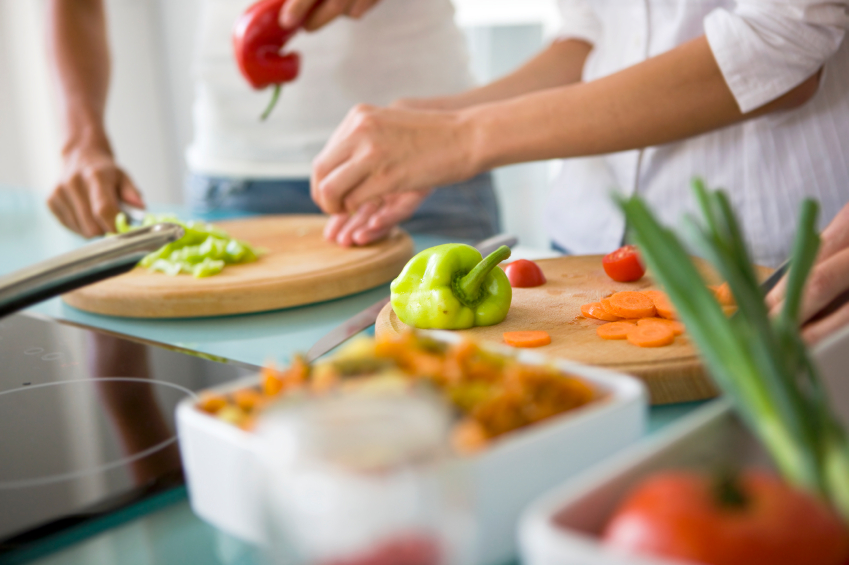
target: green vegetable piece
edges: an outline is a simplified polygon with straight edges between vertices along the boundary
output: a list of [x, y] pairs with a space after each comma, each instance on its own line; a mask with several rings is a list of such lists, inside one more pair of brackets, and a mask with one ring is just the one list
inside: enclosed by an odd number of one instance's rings
[[223, 270], [225, 263], [224, 261], [207, 258], [200, 263], [192, 267], [192, 275], [197, 278], [201, 278], [211, 276], [217, 274]]
[[484, 259], [475, 248], [464, 244], [444, 244], [424, 250], [412, 258], [391, 285], [391, 303], [394, 311], [401, 321], [410, 326], [426, 329], [464, 329], [476, 326], [494, 325], [504, 320], [511, 304], [512, 290], [506, 274], [495, 266], [510, 256], [510, 249], [504, 245]]
[[[146, 214], [142, 222], [142, 227], [164, 222], [181, 225], [184, 229], [184, 236], [177, 241], [168, 244], [146, 256], [139, 262], [139, 266], [145, 267], [152, 271], [162, 272], [172, 276], [182, 273], [191, 274], [196, 277], [207, 277], [218, 273], [228, 264], [245, 263], [257, 260], [259, 252], [247, 243], [232, 238], [224, 231], [204, 222], [196, 221], [182, 222], [176, 216], [169, 214]], [[123, 233], [137, 229], [128, 225], [126, 216], [121, 213], [116, 218], [116, 232]]]

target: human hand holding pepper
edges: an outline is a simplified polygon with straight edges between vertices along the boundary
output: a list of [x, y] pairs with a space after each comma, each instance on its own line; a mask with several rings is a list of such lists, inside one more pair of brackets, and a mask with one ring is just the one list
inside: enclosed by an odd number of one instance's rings
[[350, 111], [314, 162], [311, 183], [311, 194], [314, 201], [328, 214], [353, 213], [369, 200], [412, 191], [419, 191], [468, 179], [482, 170], [474, 159], [476, 139], [461, 112], [422, 111], [397, 108], [381, 108], [365, 105], [358, 105]]

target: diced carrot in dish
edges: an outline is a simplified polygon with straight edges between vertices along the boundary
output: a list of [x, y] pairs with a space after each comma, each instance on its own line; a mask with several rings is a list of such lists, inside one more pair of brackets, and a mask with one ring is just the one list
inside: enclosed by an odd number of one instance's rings
[[641, 292], [650, 297], [657, 311], [657, 315], [663, 318], [670, 319], [677, 319], [677, 315], [671, 302], [668, 297], [664, 292], [657, 290], [646, 290]]
[[615, 315], [624, 318], [642, 318], [655, 316], [657, 312], [652, 298], [640, 292], [632, 291], [624, 291], [613, 294], [609, 299], [610, 305]]
[[643, 326], [653, 324], [659, 324], [671, 328], [676, 336], [683, 334], [685, 329], [683, 324], [677, 321], [663, 318], [652, 317], [650, 318], [642, 318], [637, 321], [637, 326]]
[[533, 347], [538, 347], [550, 344], [551, 340], [550, 335], [544, 331], [516, 331], [512, 332], [504, 332], [503, 335], [504, 342], [511, 346], [528, 348]]
[[262, 405], [264, 402], [264, 396], [258, 391], [251, 388], [247, 388], [238, 390], [232, 393], [235, 404], [245, 411], [251, 411]]
[[480, 451], [487, 446], [488, 439], [487, 435], [482, 425], [472, 418], [465, 418], [455, 426], [451, 435], [451, 441], [452, 445], [457, 452], [461, 454], [471, 454]]
[[581, 311], [583, 315], [589, 318], [597, 319], [605, 321], [618, 321], [622, 319], [617, 316], [607, 313], [603, 308], [600, 302], [596, 302], [592, 303], [581, 305]]
[[723, 306], [736, 306], [736, 302], [727, 282], [721, 284], [721, 285], [709, 287], [713, 292], [718, 302]]
[[649, 324], [642, 326], [638, 325], [631, 330], [627, 335], [627, 340], [633, 344], [642, 347], [659, 347], [671, 344], [674, 340], [674, 333], [672, 329], [658, 324]]
[[229, 404], [227, 398], [221, 395], [207, 394], [199, 399], [198, 407], [203, 411], [212, 414], [214, 414]]
[[616, 322], [612, 322], [596, 327], [597, 335], [603, 339], [612, 340], [623, 340], [627, 338], [627, 334], [636, 327], [635, 324], [623, 321]]

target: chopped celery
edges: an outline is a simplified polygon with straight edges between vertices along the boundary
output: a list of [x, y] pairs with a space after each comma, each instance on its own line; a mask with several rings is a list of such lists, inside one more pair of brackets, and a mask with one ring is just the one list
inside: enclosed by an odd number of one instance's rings
[[[141, 228], [163, 222], [175, 223], [182, 226], [186, 232], [182, 238], [166, 245], [156, 251], [148, 254], [138, 264], [152, 271], [162, 272], [171, 276], [175, 276], [181, 273], [191, 274], [197, 278], [211, 276], [219, 273], [226, 265], [256, 261], [261, 252], [247, 243], [230, 237], [225, 231], [200, 221], [182, 221], [172, 214], [145, 214]], [[121, 234], [136, 228], [128, 225], [126, 217], [121, 212], [116, 219], [116, 231]]]

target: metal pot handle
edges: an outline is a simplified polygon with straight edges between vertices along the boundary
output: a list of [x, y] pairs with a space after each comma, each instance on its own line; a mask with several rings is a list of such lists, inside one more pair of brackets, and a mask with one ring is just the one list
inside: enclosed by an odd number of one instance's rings
[[101, 280], [129, 271], [147, 254], [183, 236], [184, 229], [177, 224], [161, 223], [115, 236], [108, 237], [75, 250], [22, 269], [0, 278], [0, 317], [4, 316], [52, 297]]

